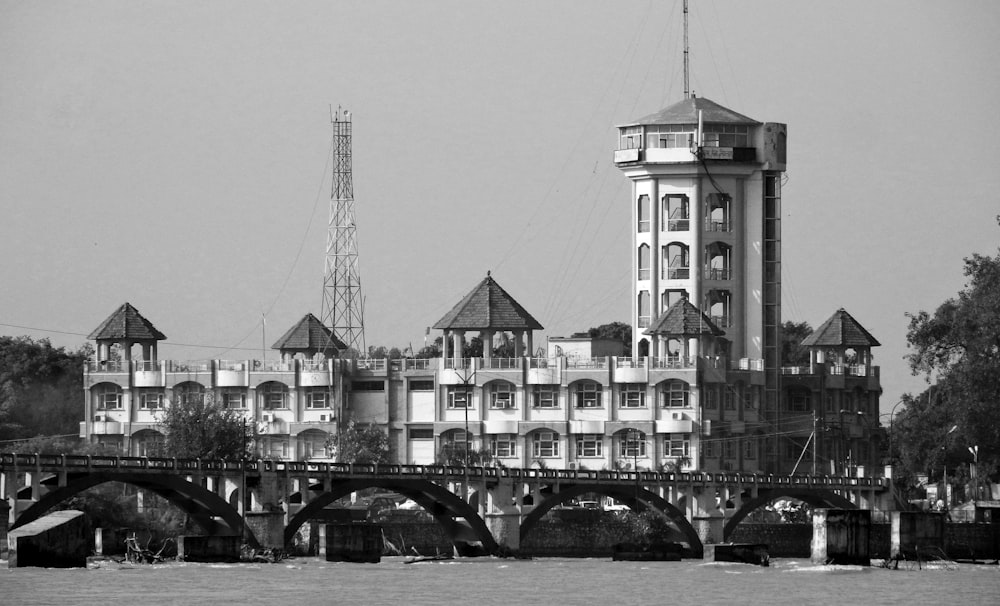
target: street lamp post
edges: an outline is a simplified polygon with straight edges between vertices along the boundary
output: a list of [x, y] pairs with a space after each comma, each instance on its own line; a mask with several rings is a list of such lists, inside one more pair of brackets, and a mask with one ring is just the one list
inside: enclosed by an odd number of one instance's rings
[[943, 497], [944, 511], [947, 514], [949, 510], [948, 479], [947, 470], [947, 441], [950, 434], [957, 430], [958, 426], [954, 424], [946, 433], [943, 440], [942, 450], [943, 452], [943, 489], [944, 493]]
[[978, 472], [978, 445], [968, 447], [968, 449], [974, 458], [972, 478], [973, 476], [974, 495], [973, 499], [974, 503], [979, 500], [980, 494], [980, 490]]

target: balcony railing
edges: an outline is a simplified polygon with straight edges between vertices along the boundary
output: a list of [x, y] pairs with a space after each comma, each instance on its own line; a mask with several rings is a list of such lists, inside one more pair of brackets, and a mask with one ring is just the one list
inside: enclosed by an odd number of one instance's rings
[[232, 371], [244, 371], [246, 368], [246, 361], [219, 360], [217, 363], [217, 367], [219, 370]]
[[521, 368], [521, 358], [491, 358], [486, 361], [486, 367], [492, 369], [516, 369]]
[[638, 280], [650, 280], [650, 270], [647, 268], [642, 268], [638, 270]]
[[293, 370], [293, 363], [276, 360], [266, 360], [262, 361], [258, 360], [253, 360], [253, 371], [272, 372], [289, 372]]
[[532, 368], [544, 369], [547, 368], [558, 368], [558, 361], [554, 359], [544, 358], [529, 358], [529, 367]]
[[705, 269], [705, 279], [712, 280], [731, 280], [732, 272], [730, 268], [718, 268], [710, 267]]
[[718, 221], [709, 219], [705, 221], [705, 232], [731, 232], [731, 221]]
[[690, 268], [687, 266], [682, 266], [680, 267], [672, 267], [664, 268], [663, 275], [663, 279], [689, 279], [690, 273]]
[[167, 372], [184, 373], [207, 372], [211, 370], [211, 362], [206, 360], [194, 361], [167, 361]]
[[383, 358], [360, 358], [356, 360], [358, 370], [363, 370], [384, 371], [387, 367], [387, 359]]
[[784, 375], [806, 375], [810, 374], [810, 367], [806, 366], [793, 366], [789, 367], [782, 367], [780, 372]]
[[690, 219], [670, 219], [666, 222], [668, 223], [668, 231], [688, 231], [690, 226]]
[[455, 359], [450, 357], [448, 358], [444, 358], [444, 368], [459, 370], [472, 368], [472, 358], [465, 358]]
[[119, 360], [107, 360], [99, 362], [91, 360], [87, 362], [87, 369], [91, 372], [125, 372], [125, 366], [123, 362]]
[[727, 315], [712, 315], [710, 318], [714, 325], [720, 328], [728, 328], [730, 325], [730, 317]]
[[572, 357], [567, 359], [567, 368], [582, 369], [600, 369], [607, 368], [608, 361], [606, 357], [592, 358], [584, 358]]
[[696, 360], [692, 357], [687, 357], [679, 356], [671, 356], [651, 358], [650, 363], [651, 367], [655, 369], [679, 369], [692, 368], [696, 367]]
[[741, 358], [741, 359], [732, 361], [731, 370], [739, 370], [762, 371], [764, 370], [764, 361], [760, 359]]
[[615, 363], [617, 368], [646, 368], [647, 362], [647, 357], [615, 357]]
[[328, 364], [326, 360], [317, 361], [315, 360], [302, 360], [300, 363], [301, 370], [306, 371], [314, 372], [327, 370]]

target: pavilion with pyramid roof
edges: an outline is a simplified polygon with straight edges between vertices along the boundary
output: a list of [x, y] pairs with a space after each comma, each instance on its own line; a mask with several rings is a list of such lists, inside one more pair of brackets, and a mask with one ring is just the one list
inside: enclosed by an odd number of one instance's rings
[[644, 333], [653, 337], [651, 356], [655, 357], [665, 354], [671, 356], [679, 355], [686, 359], [703, 355], [716, 355], [720, 353], [720, 338], [726, 333], [718, 327], [700, 310], [684, 297], [674, 303], [656, 319]]
[[860, 323], [843, 308], [840, 308], [811, 334], [803, 340], [802, 344], [810, 349], [810, 365], [825, 363], [835, 365], [854, 364], [870, 369], [872, 362], [871, 348], [881, 345]]
[[442, 358], [462, 359], [462, 343], [467, 331], [477, 331], [484, 344], [484, 358], [489, 361], [492, 357], [492, 344], [497, 334], [513, 333], [514, 356], [519, 358], [533, 351], [533, 331], [543, 329], [542, 325], [536, 320], [486, 272], [487, 276], [432, 327], [444, 331]]
[[272, 349], [278, 349], [283, 360], [288, 361], [298, 355], [309, 357], [314, 357], [320, 354], [327, 357], [335, 357], [348, 348], [343, 341], [336, 337], [331, 329], [323, 324], [314, 314], [308, 313], [273, 344]]
[[123, 361], [129, 363], [132, 359], [132, 347], [137, 344], [141, 346], [141, 360], [147, 362], [155, 362], [157, 358], [157, 342], [166, 339], [165, 335], [153, 326], [151, 322], [141, 315], [135, 307], [126, 302], [117, 309], [94, 330], [88, 335], [88, 339], [96, 340], [97, 346], [96, 352], [98, 365], [105, 365], [110, 360], [112, 344], [121, 347]]

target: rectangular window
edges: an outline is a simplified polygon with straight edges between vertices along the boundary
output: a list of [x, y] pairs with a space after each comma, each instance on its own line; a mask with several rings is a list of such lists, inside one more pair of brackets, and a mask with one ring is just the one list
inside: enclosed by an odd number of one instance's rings
[[415, 379], [409, 381], [409, 391], [434, 391], [434, 379], [428, 380], [420, 379], [420, 380]]
[[514, 408], [515, 401], [513, 387], [510, 383], [499, 382], [491, 384], [490, 397], [490, 407], [494, 409], [509, 409]]
[[603, 436], [598, 434], [583, 434], [578, 436], [576, 441], [577, 457], [603, 457]]
[[559, 456], [559, 448], [558, 435], [553, 432], [536, 432], [534, 436], [532, 444], [533, 450], [533, 456], [537, 458], [550, 458]]
[[354, 381], [351, 386], [351, 391], [381, 392], [386, 390], [384, 381]]
[[140, 409], [155, 410], [162, 409], [164, 396], [163, 392], [157, 391], [149, 391], [143, 390], [140, 395], [139, 399]]
[[548, 385], [535, 385], [533, 389], [533, 406], [537, 408], [558, 408], [558, 390], [556, 386]]
[[789, 394], [789, 410], [795, 412], [804, 412], [810, 410], [809, 401], [809, 393], [802, 391], [794, 391]]
[[463, 409], [471, 407], [471, 392], [466, 386], [462, 385], [463, 386], [449, 386], [447, 397], [447, 407], [450, 409]]
[[98, 409], [105, 410], [109, 410], [120, 409], [122, 406], [121, 394], [117, 391], [108, 390], [99, 394], [98, 397]]
[[229, 409], [243, 409], [247, 408], [247, 400], [246, 393], [242, 391], [225, 391], [223, 394], [223, 407]]
[[408, 438], [414, 440], [433, 440], [434, 437], [433, 432], [433, 428], [410, 428], [408, 431]]
[[744, 445], [744, 459], [750, 460], [752, 459], [756, 459], [757, 448], [755, 440], [751, 439], [746, 439], [743, 441]]
[[645, 402], [646, 388], [645, 384], [624, 384], [621, 388], [621, 393], [620, 408], [641, 408], [645, 407]]
[[831, 393], [827, 393], [825, 397], [825, 409], [827, 413], [833, 413], [837, 410], [835, 396]]
[[673, 408], [682, 408], [688, 406], [688, 384], [680, 381], [671, 381], [666, 389], [663, 393], [664, 398], [663, 403], [664, 407]]
[[718, 394], [717, 390], [713, 387], [707, 387], [704, 389], [705, 403], [705, 408], [707, 409], [714, 410], [718, 408]]
[[735, 400], [734, 395], [731, 390], [726, 390], [723, 395], [724, 410], [735, 410]]
[[496, 434], [491, 441], [491, 452], [494, 457], [508, 458], [516, 456], [516, 435], [512, 434]]
[[715, 450], [715, 443], [710, 441], [702, 441], [702, 448], [705, 459], [709, 459], [716, 457]]
[[306, 393], [306, 407], [309, 409], [323, 409], [328, 408], [328, 392], [325, 389], [321, 390], [313, 390]]
[[688, 457], [690, 452], [690, 442], [686, 435], [682, 434], [675, 434], [668, 437], [666, 441], [666, 450], [669, 457]]
[[576, 388], [576, 406], [579, 408], [601, 408], [601, 396], [602, 388], [599, 384], [592, 382], [584, 382], [578, 384]]
[[729, 439], [724, 442], [724, 450], [726, 459], [736, 459], [736, 453], [737, 441], [734, 439]]
[[619, 456], [625, 458], [646, 457], [646, 441], [645, 434], [625, 433], [619, 442]]

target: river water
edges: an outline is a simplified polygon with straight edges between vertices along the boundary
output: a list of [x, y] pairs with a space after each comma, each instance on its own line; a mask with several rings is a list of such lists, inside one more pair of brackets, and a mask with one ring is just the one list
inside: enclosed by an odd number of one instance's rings
[[272, 565], [171, 563], [130, 568], [71, 569], [5, 568], [0, 568], [0, 603], [6, 606], [51, 605], [126, 605], [267, 604], [281, 605], [344, 604], [429, 605], [455, 604], [516, 606], [523, 604], [660, 604], [682, 601], [688, 604], [818, 604], [883, 605], [1000, 604], [1000, 566], [958, 565], [957, 569], [940, 565], [917, 571], [873, 568], [812, 566], [807, 560], [775, 559], [769, 569], [740, 564], [705, 563], [692, 560], [677, 562], [613, 562], [608, 559], [562, 559], [512, 560], [476, 558], [405, 564], [402, 558], [384, 558], [381, 564], [329, 563], [316, 558], [299, 558]]

